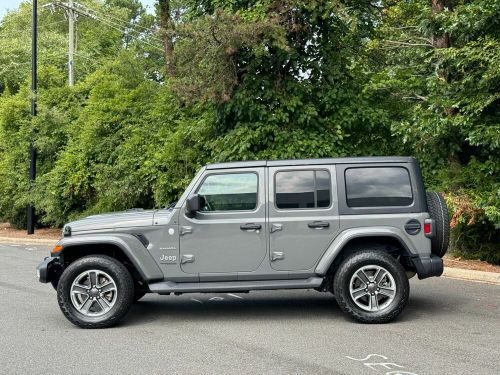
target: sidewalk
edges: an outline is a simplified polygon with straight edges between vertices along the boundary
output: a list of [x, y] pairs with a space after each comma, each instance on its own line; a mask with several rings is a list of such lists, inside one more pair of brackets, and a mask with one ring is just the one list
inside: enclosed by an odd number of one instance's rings
[[[57, 242], [61, 235], [62, 229], [58, 228], [50, 228], [36, 229], [34, 235], [27, 235], [26, 229], [22, 230], [13, 228], [9, 223], [0, 223], [0, 239], [4, 242], [9, 241], [12, 243], [44, 243], [51, 244]], [[42, 240], [40, 242], [37, 240]]]
[[0, 243], [6, 243], [37, 244], [42, 245], [53, 246], [59, 239], [61, 235], [61, 229], [44, 229], [36, 229], [35, 234], [31, 235], [27, 235], [26, 230], [20, 230], [12, 228], [8, 223], [0, 223]]
[[442, 276], [455, 279], [490, 283], [500, 285], [500, 273], [496, 272], [490, 272], [474, 270], [463, 269], [457, 268], [453, 268], [445, 266], [444, 271]]
[[0, 236], [0, 243], [3, 244], [25, 244], [30, 245], [28, 244], [35, 245], [35, 244], [39, 245], [54, 246], [58, 240], [59, 239], [41, 238], [30, 238], [26, 236], [27, 237], [6, 237]]

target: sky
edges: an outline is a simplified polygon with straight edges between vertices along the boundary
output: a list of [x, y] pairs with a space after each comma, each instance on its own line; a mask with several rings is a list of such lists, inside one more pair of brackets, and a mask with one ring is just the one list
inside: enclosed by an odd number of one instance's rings
[[[14, 10], [18, 7], [21, 2], [32, 2], [29, 0], [0, 0], [0, 20], [1, 20], [8, 10]], [[158, 0], [141, 0], [141, 3], [147, 8], [148, 12], [153, 12], [154, 8], [154, 3]]]

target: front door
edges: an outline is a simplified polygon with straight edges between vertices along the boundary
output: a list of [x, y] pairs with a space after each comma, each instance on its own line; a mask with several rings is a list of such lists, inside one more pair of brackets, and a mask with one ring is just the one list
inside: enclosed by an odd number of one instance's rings
[[196, 193], [201, 197], [203, 205], [193, 218], [185, 216], [185, 205], [180, 214], [180, 260], [182, 270], [188, 274], [200, 274], [200, 280], [228, 280], [237, 278], [237, 272], [247, 272], [256, 270], [265, 258], [266, 252], [265, 209], [265, 179], [264, 168], [241, 168], [228, 171], [223, 170], [206, 170], [199, 183], [190, 194]]
[[335, 167], [318, 165], [313, 167], [275, 167], [269, 168], [269, 197], [268, 210], [269, 214], [268, 229], [270, 236], [270, 257], [271, 267], [276, 270], [302, 271], [312, 271], [322, 255], [339, 231], [338, 205], [334, 197], [336, 196]]

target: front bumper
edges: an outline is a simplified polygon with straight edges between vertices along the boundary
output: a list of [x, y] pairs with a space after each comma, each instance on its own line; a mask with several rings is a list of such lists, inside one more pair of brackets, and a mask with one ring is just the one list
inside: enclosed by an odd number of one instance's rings
[[444, 270], [443, 261], [441, 258], [435, 255], [428, 256], [421, 256], [413, 257], [412, 260], [419, 278], [420, 279], [424, 279], [430, 277], [437, 276], [441, 276]]
[[51, 281], [55, 275], [55, 272], [54, 272], [59, 265], [59, 257], [47, 257], [40, 263], [39, 263], [36, 269], [38, 279], [42, 283], [47, 283]]

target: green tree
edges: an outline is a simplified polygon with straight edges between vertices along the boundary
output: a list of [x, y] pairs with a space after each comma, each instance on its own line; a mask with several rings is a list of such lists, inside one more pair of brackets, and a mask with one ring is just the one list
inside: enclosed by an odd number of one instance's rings
[[177, 75], [173, 85], [181, 95], [198, 100], [209, 100], [217, 105], [216, 134], [212, 148], [212, 158], [218, 160], [313, 157], [347, 155], [366, 155], [393, 152], [389, 125], [384, 110], [374, 105], [372, 96], [363, 89], [368, 73], [363, 66], [365, 56], [363, 49], [366, 40], [371, 34], [379, 16], [376, 3], [347, 1], [298, 1], [278, 0], [253, 2], [242, 1], [230, 2], [211, 1], [191, 2], [186, 13], [186, 22], [178, 27], [179, 39], [176, 49]]
[[[499, 159], [499, 38], [500, 0], [404, 0], [386, 1], [324, 0], [172, 0], [158, 1], [155, 15], [147, 15], [138, 0], [80, 0], [95, 17], [79, 17], [77, 24], [76, 86], [67, 87], [67, 22], [60, 11], [40, 10], [40, 81], [38, 95], [39, 117], [30, 119], [30, 4], [23, 4], [0, 21], [0, 218], [23, 226], [27, 201], [35, 199], [40, 225], [60, 225], [67, 220], [94, 213], [138, 207], [159, 207], [177, 198], [201, 164], [213, 161], [364, 155], [404, 154], [417, 156], [421, 161], [428, 188], [445, 192], [452, 211], [456, 249], [481, 251], [474, 254], [500, 263], [498, 247], [500, 222]], [[33, 138], [39, 154], [39, 175], [33, 190], [29, 190], [27, 179], [27, 147]]]
[[399, 1], [387, 7], [376, 37], [371, 43], [371, 54], [384, 62], [370, 83], [372, 90], [379, 93], [381, 100], [385, 97], [384, 105], [392, 112], [394, 134], [403, 140], [407, 152], [414, 154], [422, 161], [428, 186], [445, 192], [453, 212], [454, 244], [456, 249], [475, 252], [489, 249], [490, 259], [499, 262], [500, 224], [500, 72], [500, 50], [498, 21], [500, 17], [500, 1], [464, 1], [434, 0], [432, 1]]

